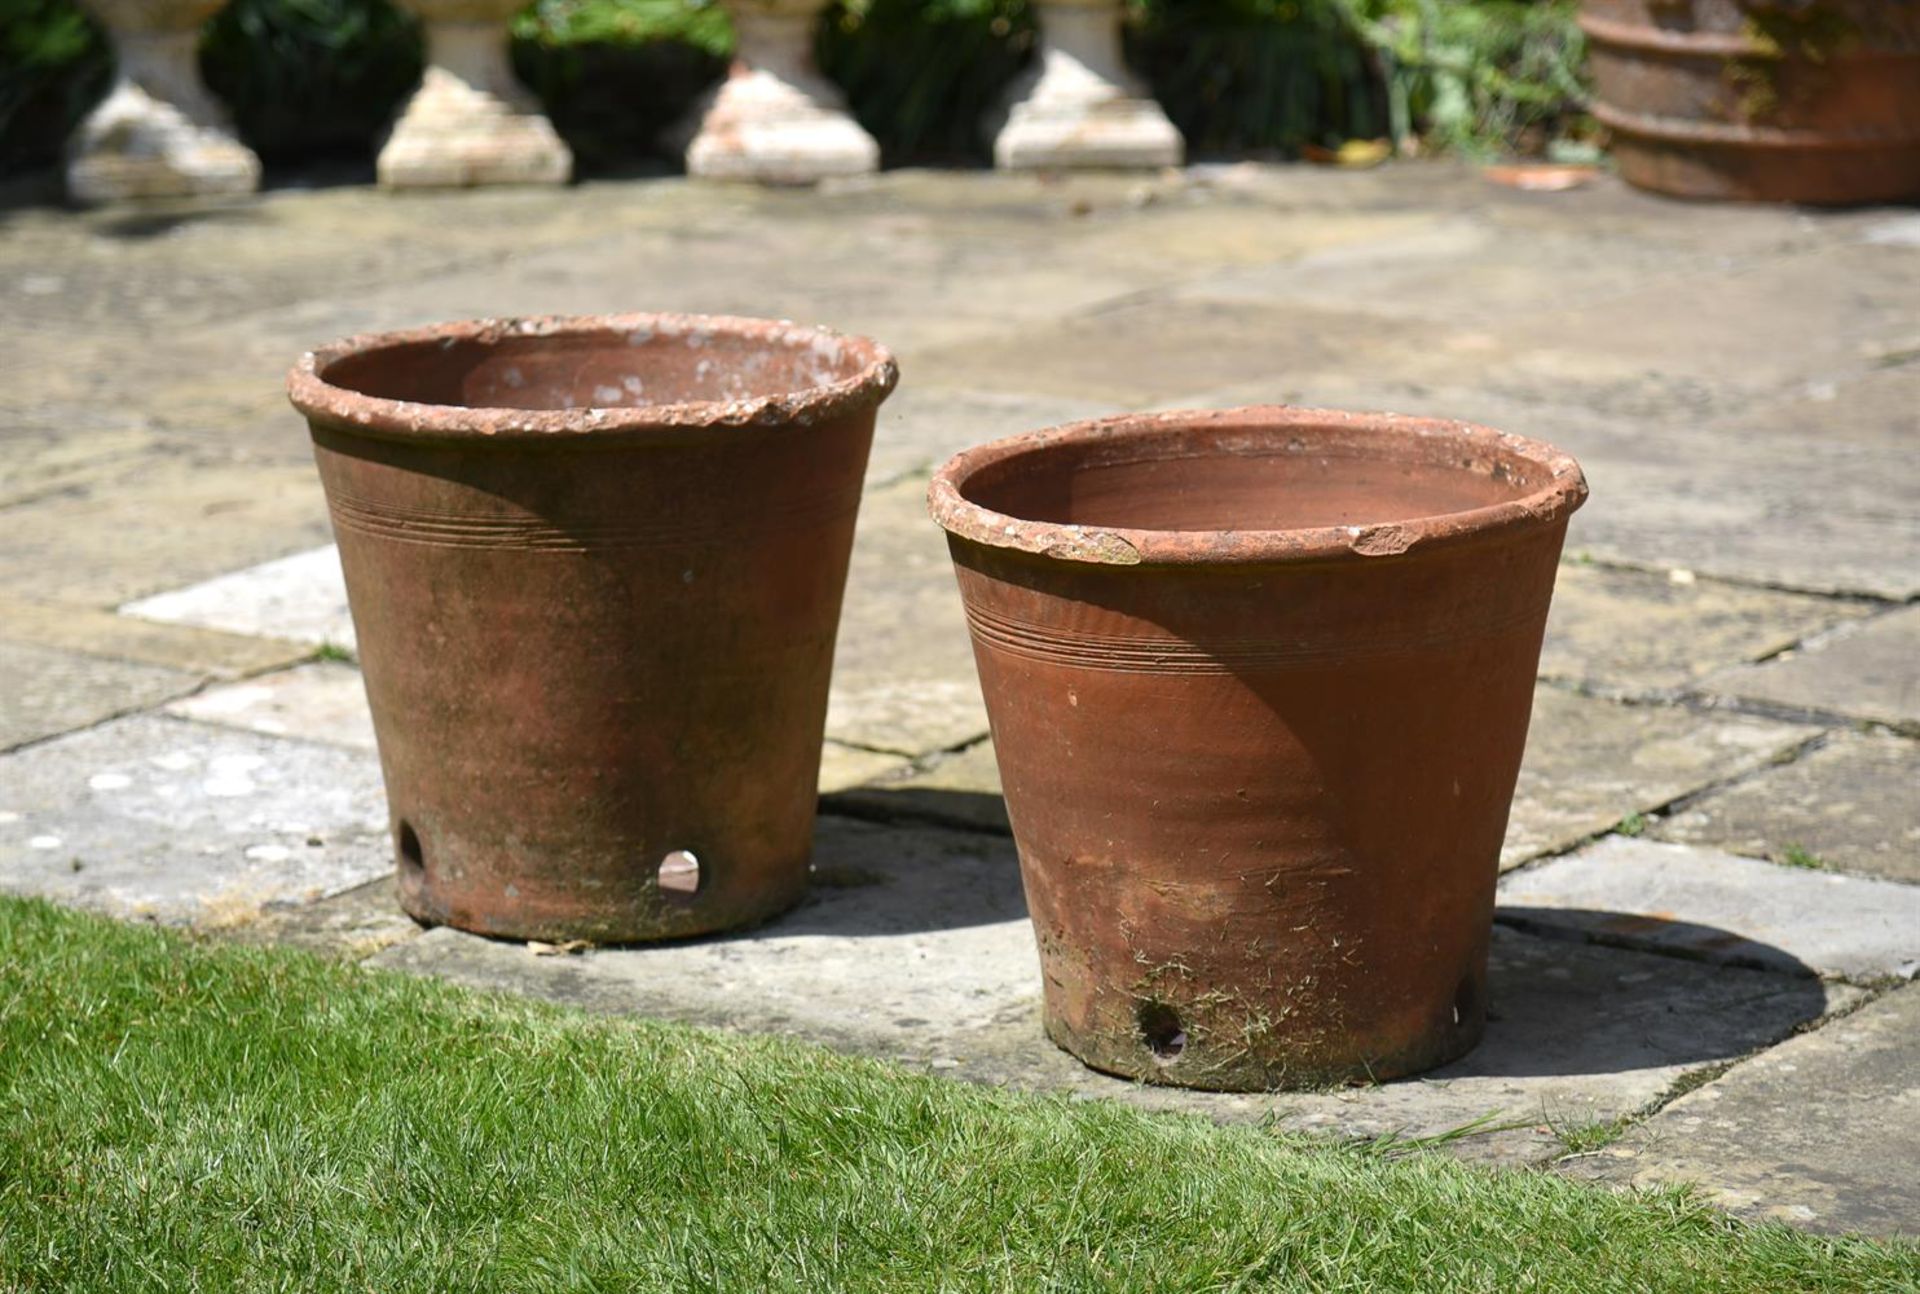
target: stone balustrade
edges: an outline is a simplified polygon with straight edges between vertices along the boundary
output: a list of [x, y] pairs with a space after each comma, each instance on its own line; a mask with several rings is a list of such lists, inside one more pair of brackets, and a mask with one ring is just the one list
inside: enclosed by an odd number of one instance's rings
[[736, 54], [728, 75], [692, 113], [691, 130], [683, 130], [688, 174], [706, 178], [754, 180], [771, 183], [801, 183], [877, 170], [879, 145], [852, 117], [839, 90], [815, 66], [812, 50], [815, 25], [829, 0], [725, 0], [737, 34]]
[[1001, 169], [1156, 168], [1180, 164], [1184, 151], [1182, 136], [1125, 65], [1121, 44], [1122, 0], [1038, 0], [1040, 44], [1033, 66], [1018, 80], [994, 132], [994, 161]]
[[[258, 187], [260, 162], [236, 137], [225, 113], [200, 81], [196, 56], [199, 28], [222, 0], [83, 0], [108, 29], [120, 62], [112, 94], [84, 121], [70, 148], [69, 189], [81, 201], [246, 193]], [[427, 70], [378, 151], [378, 183], [389, 188], [563, 183], [572, 177], [573, 155], [508, 63], [507, 24], [523, 0], [398, 0], [424, 23]], [[843, 95], [813, 62], [814, 33], [829, 0], [723, 0], [737, 31], [737, 53], [729, 73], [671, 135], [693, 177], [793, 184], [874, 171], [879, 165], [879, 145], [850, 115]], [[1008, 170], [1161, 167], [1180, 163], [1184, 145], [1177, 130], [1125, 66], [1121, 48], [1122, 0], [1038, 0], [1040, 40], [1033, 66], [1016, 81], [990, 128], [996, 165]]]
[[199, 28], [223, 0], [84, 0], [84, 8], [105, 27], [117, 59], [116, 75], [108, 96], [84, 119], [69, 144], [67, 170], [68, 193], [78, 202], [99, 203], [131, 199], [246, 194], [258, 188], [261, 170], [259, 158], [236, 138], [226, 112], [201, 81], [197, 59]]
[[378, 156], [379, 184], [392, 189], [511, 184], [561, 184], [571, 179], [573, 156], [533, 97], [517, 80], [508, 61], [507, 23], [523, 0], [401, 0], [403, 7], [421, 18], [425, 31], [427, 64], [421, 83], [394, 124]]

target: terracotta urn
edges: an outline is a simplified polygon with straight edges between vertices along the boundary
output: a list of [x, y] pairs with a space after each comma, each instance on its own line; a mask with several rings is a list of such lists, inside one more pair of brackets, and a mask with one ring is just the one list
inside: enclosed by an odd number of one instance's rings
[[1685, 197], [1840, 204], [1920, 199], [1920, 4], [1882, 0], [1583, 0], [1580, 16], [1596, 91], [1593, 112], [1612, 131], [1612, 152], [1624, 178], [1640, 187]]
[[990, 124], [996, 165], [1003, 169], [1108, 168], [1157, 168], [1181, 164], [1185, 144], [1176, 128], [1125, 65], [1121, 44], [1122, 0], [1038, 0], [1039, 48], [1033, 65], [1014, 85], [1007, 105]]
[[507, 21], [523, 6], [524, 0], [399, 0], [400, 5], [423, 20], [427, 65], [420, 85], [405, 105], [381, 149], [377, 161], [379, 184], [392, 189], [524, 184], [563, 184], [571, 178], [573, 157], [529, 91], [516, 78], [509, 62]]
[[1587, 494], [1577, 463], [1547, 445], [1460, 423], [1272, 407], [1120, 417], [1023, 435], [960, 453], [934, 476], [930, 509], [949, 535], [1039, 949], [1047, 1033], [1090, 1067], [1153, 1083], [1225, 1090], [1261, 1090], [1391, 1078], [1441, 1065], [1475, 1046], [1487, 1015], [1486, 971], [1498, 857], [1528, 725], [1538, 655], [1567, 520]]
[[879, 144], [851, 117], [841, 92], [818, 70], [813, 57], [813, 31], [829, 0], [724, 0], [737, 34], [736, 55], [727, 77], [703, 99], [679, 131], [690, 176], [792, 185], [875, 171], [879, 165]]
[[288, 378], [292, 403], [306, 415], [339, 546], [389, 800], [401, 902], [414, 917], [494, 936], [611, 942], [691, 935], [755, 923], [795, 903], [806, 887], [828, 685], [847, 564], [876, 409], [897, 380], [892, 359], [876, 343], [789, 324], [716, 317], [632, 315], [474, 322], [350, 339], [306, 355]]
[[208, 91], [200, 77], [197, 52], [202, 24], [223, 6], [224, 0], [82, 0], [84, 8], [107, 28], [118, 64], [110, 94], [83, 120], [70, 144], [66, 175], [69, 194], [77, 201], [94, 203], [143, 198], [249, 194], [258, 188], [262, 168], [256, 155], [236, 138], [226, 111]]

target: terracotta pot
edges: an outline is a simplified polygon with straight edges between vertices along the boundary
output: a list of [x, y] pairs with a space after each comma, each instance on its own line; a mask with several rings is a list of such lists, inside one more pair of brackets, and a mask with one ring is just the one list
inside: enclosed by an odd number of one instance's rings
[[392, 814], [402, 905], [416, 917], [490, 935], [608, 942], [695, 934], [759, 921], [794, 903], [806, 884], [830, 666], [854, 523], [876, 409], [897, 380], [892, 358], [876, 343], [777, 322], [663, 315], [463, 323], [341, 341], [304, 357], [288, 379], [292, 402], [307, 416], [343, 563]]
[[934, 476], [930, 508], [949, 535], [1040, 951], [1048, 1034], [1091, 1067], [1156, 1083], [1241, 1091], [1393, 1077], [1453, 1060], [1477, 1043], [1486, 1013], [1485, 972], [1499, 850], [1526, 734], [1537, 659], [1567, 519], [1586, 495], [1578, 464], [1549, 446], [1459, 423], [1281, 408], [1116, 417], [1020, 436], [961, 453]]
[[1596, 88], [1595, 114], [1614, 134], [1613, 152], [1624, 178], [1641, 187], [1681, 196], [1836, 204], [1894, 201], [1920, 196], [1920, 5], [1879, 0], [1583, 0], [1580, 23], [1589, 40], [1589, 61]]

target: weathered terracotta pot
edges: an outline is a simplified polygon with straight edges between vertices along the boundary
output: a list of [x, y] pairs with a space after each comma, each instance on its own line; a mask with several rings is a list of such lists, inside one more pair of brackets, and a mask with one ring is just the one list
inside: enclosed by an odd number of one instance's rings
[[1920, 5], [1897, 0], [1583, 0], [1580, 24], [1586, 33], [1596, 90], [1595, 115], [1614, 132], [1613, 152], [1624, 178], [1641, 187], [1687, 197], [1837, 204], [1894, 201], [1920, 196]]
[[1094, 1068], [1157, 1083], [1242, 1091], [1393, 1077], [1458, 1058], [1479, 1040], [1498, 855], [1526, 734], [1538, 655], [1567, 519], [1587, 493], [1576, 462], [1546, 445], [1454, 422], [1280, 408], [1115, 417], [1016, 437], [961, 453], [934, 476], [929, 503], [950, 540], [1042, 960], [1047, 1032]]
[[417, 918], [499, 936], [620, 941], [695, 934], [758, 921], [794, 903], [806, 884], [829, 675], [851, 540], [876, 409], [897, 380], [892, 359], [875, 343], [779, 322], [664, 315], [464, 323], [341, 341], [304, 357], [288, 379], [292, 402], [307, 416], [343, 563], [392, 814], [402, 905]]

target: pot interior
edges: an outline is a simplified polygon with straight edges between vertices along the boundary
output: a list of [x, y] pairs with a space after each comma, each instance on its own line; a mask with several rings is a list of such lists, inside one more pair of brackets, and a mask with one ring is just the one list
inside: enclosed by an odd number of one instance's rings
[[1481, 438], [1330, 422], [1326, 424], [1153, 426], [1120, 429], [1107, 435], [1046, 440], [984, 464], [956, 483], [962, 496], [976, 505], [1021, 521], [1152, 531], [1279, 531], [1398, 522], [1465, 512], [1523, 499], [1551, 481], [1547, 466]]
[[837, 338], [808, 331], [663, 321], [659, 325], [527, 333], [499, 331], [395, 342], [360, 350], [321, 366], [317, 376], [332, 386], [375, 398], [436, 406], [551, 411], [597, 408], [639, 408], [738, 401], [800, 394], [859, 377], [872, 360]]

